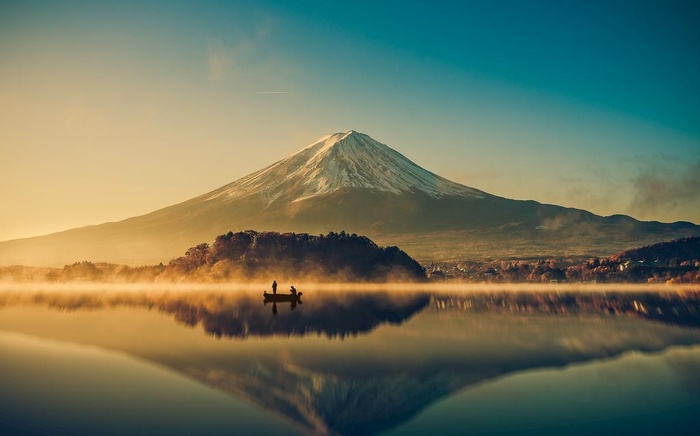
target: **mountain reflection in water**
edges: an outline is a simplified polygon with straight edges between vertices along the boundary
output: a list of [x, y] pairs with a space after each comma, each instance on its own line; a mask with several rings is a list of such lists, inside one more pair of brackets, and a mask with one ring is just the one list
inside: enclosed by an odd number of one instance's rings
[[[305, 292], [304, 303], [293, 310], [282, 303], [276, 316], [261, 300], [260, 293], [209, 292], [135, 293], [92, 293], [72, 294], [44, 293], [28, 294], [0, 293], [4, 314], [0, 319], [0, 328], [116, 349], [160, 364], [282, 416], [306, 432], [325, 434], [364, 434], [385, 431], [405, 423], [436, 401], [490, 380], [526, 370], [563, 366], [621, 355], [630, 351], [657, 352], [672, 346], [700, 345], [700, 292], [631, 293], [571, 293], [541, 292], [523, 293], [489, 292], [469, 293]], [[139, 309], [155, 310], [175, 317], [178, 323], [205, 330], [208, 336], [153, 319], [153, 314]], [[19, 305], [47, 306], [72, 311], [70, 317], [48, 311], [20, 312]], [[109, 330], [102, 331], [87, 314], [97, 311]], [[141, 337], [133, 325], [158, 324]], [[209, 336], [244, 340], [212, 341]], [[135, 334], [134, 342], [118, 339]], [[30, 322], [33, 315], [40, 327]], [[137, 310], [116, 310], [122, 306]]]

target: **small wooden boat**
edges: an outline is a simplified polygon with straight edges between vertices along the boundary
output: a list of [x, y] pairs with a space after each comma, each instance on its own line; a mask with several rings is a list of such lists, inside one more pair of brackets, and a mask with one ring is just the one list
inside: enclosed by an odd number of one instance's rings
[[264, 291], [263, 295], [266, 302], [300, 302], [300, 299], [303, 294], [301, 291], [295, 294], [281, 294], [279, 293], [275, 294]]

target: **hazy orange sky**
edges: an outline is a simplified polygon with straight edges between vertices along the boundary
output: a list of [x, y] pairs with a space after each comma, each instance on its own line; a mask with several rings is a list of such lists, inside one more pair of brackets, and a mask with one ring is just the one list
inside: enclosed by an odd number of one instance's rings
[[627, 213], [639, 219], [700, 222], [700, 5], [696, 2], [674, 1], [618, 2], [448, 2], [442, 6], [426, 2], [290, 2], [97, 2], [0, 2], [0, 240], [36, 235], [143, 214], [214, 189], [279, 160], [329, 133], [355, 129], [391, 146], [425, 168], [453, 180], [501, 196], [583, 208], [599, 214]]

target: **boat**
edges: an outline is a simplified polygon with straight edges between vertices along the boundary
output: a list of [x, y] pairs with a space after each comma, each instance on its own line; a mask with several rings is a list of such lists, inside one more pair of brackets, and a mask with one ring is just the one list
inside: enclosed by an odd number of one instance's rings
[[263, 295], [265, 302], [300, 302], [300, 299], [303, 294], [304, 293], [300, 292], [293, 294], [283, 294], [279, 293], [275, 294], [264, 291]]

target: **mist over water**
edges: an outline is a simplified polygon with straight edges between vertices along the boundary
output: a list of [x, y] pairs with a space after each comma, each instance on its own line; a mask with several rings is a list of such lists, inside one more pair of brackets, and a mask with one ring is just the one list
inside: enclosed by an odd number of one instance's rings
[[[453, 292], [457, 293], [480, 292], [572, 292], [589, 293], [624, 292], [681, 292], [686, 291], [695, 292], [700, 291], [700, 284], [654, 284], [618, 283], [604, 284], [582, 283], [462, 283], [458, 282], [442, 283], [416, 283], [412, 282], [376, 283], [325, 282], [303, 282], [294, 284], [299, 289], [325, 292], [368, 291], [383, 291], [396, 293], [421, 291], [431, 293]], [[43, 283], [0, 283], [0, 291], [10, 295], [36, 291], [66, 293], [86, 292], [90, 293], [99, 292], [190, 292], [209, 291], [230, 293], [243, 292], [257, 292], [270, 291], [270, 282], [214, 283], [98, 283], [93, 282]]]
[[[276, 300], [262, 297], [269, 285], [161, 286], [30, 285], [0, 289], [0, 367], [3, 411], [0, 428], [31, 433], [70, 431], [76, 434], [111, 434], [128, 433], [171, 434], [179, 419], [163, 424], [163, 412], [172, 404], [186, 404], [194, 422], [206, 423], [209, 434], [228, 434], [245, 428], [247, 434], [274, 434], [291, 431], [313, 434], [423, 434], [427, 431], [515, 435], [523, 428], [534, 433], [564, 432], [623, 434], [644, 428], [656, 433], [670, 428], [678, 435], [690, 428], [700, 404], [693, 392], [700, 369], [700, 291], [688, 287], [564, 286], [362, 285], [294, 284], [303, 294], [292, 300], [281, 283]], [[152, 393], [150, 404], [137, 411], [123, 396], [138, 398], [142, 389]], [[61, 417], [63, 395], [72, 395], [77, 419]], [[62, 370], [44, 368], [38, 361], [53, 362]], [[596, 378], [595, 374], [609, 374], [614, 383]], [[114, 390], [118, 379], [122, 394]], [[102, 394], [100, 402], [88, 400]]]

